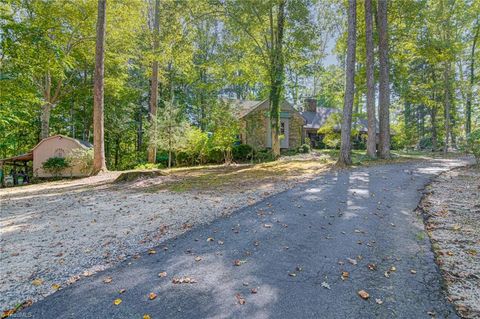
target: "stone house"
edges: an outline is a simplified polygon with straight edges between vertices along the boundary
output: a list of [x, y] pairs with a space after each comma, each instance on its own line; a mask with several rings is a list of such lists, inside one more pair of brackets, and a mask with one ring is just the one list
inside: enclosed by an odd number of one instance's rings
[[[243, 144], [248, 144], [257, 149], [271, 148], [272, 144], [269, 108], [269, 100], [258, 101], [240, 100], [229, 100], [227, 101], [232, 107], [235, 115], [239, 121], [240, 131], [239, 138]], [[284, 137], [281, 140], [281, 149], [294, 149], [302, 145], [304, 141], [304, 128], [305, 120], [297, 110], [289, 103], [285, 101], [280, 105], [280, 120], [281, 130], [280, 134]]]

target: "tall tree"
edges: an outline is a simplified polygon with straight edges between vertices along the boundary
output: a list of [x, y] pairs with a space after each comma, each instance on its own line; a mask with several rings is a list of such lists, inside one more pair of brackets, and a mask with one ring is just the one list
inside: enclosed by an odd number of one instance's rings
[[272, 47], [270, 57], [272, 70], [270, 72], [270, 115], [272, 139], [272, 149], [274, 156], [280, 156], [280, 106], [282, 95], [284, 80], [284, 67], [283, 44], [285, 20], [285, 10], [286, 0], [280, 0], [278, 6], [276, 24], [274, 24], [273, 9], [271, 6], [270, 11], [270, 34]]
[[473, 37], [470, 55], [469, 80], [469, 85], [467, 94], [466, 109], [466, 114], [465, 131], [466, 135], [470, 134], [471, 130], [472, 106], [473, 93], [475, 81], [475, 58], [476, 48], [479, 36], [480, 30], [480, 16], [476, 20], [474, 29], [473, 33]]
[[356, 6], [357, 8], [356, 0], [349, 0], [348, 5], [348, 20], [347, 51], [346, 64], [345, 87], [343, 114], [341, 130], [341, 147], [339, 157], [338, 164], [342, 166], [347, 165], [351, 165], [351, 137], [352, 115], [354, 96], [355, 66], [356, 44]]
[[[150, 121], [154, 128], [153, 130], [155, 135], [156, 118], [157, 114], [158, 98], [158, 83], [159, 63], [156, 57], [158, 53], [159, 43], [159, 35], [160, 13], [160, 0], [155, 0], [154, 15], [153, 46], [154, 60], [152, 63], [152, 73], [150, 83], [150, 92], [149, 115]], [[156, 146], [154, 143], [150, 143], [148, 150], [148, 163], [156, 163]]]
[[379, 147], [378, 154], [380, 158], [390, 158], [390, 96], [389, 77], [388, 54], [388, 34], [387, 27], [388, 29], [387, 10], [388, 4], [387, 0], [378, 0], [378, 23], [379, 45], [378, 49], [379, 53]]
[[102, 172], [107, 170], [105, 158], [104, 133], [104, 61], [105, 49], [106, 27], [106, 0], [98, 0], [98, 10], [97, 23], [96, 40], [95, 61], [94, 84], [94, 118], [93, 122], [94, 128], [94, 166], [93, 170], [95, 174]]
[[367, 150], [367, 155], [372, 158], [376, 158], [376, 130], [375, 91], [374, 68], [374, 48], [373, 35], [372, 0], [365, 0], [365, 22], [366, 44], [366, 100], [368, 123]]

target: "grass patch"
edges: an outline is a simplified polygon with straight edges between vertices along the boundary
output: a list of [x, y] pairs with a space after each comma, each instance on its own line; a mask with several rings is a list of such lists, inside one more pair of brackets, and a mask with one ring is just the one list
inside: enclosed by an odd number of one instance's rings
[[[312, 150], [311, 154], [300, 154], [289, 156], [283, 156], [280, 160], [258, 164], [222, 165], [210, 165], [191, 167], [184, 167], [162, 170], [174, 179], [161, 185], [152, 186], [149, 191], [169, 190], [176, 192], [184, 192], [194, 190], [206, 190], [239, 191], [243, 189], [260, 188], [268, 184], [283, 181], [298, 181], [307, 180], [333, 167], [338, 158], [339, 150]], [[392, 151], [392, 159], [387, 160], [371, 159], [361, 150], [353, 150], [352, 155], [353, 166], [385, 164], [412, 160], [423, 160], [433, 158], [432, 153], [410, 151], [408, 152]]]

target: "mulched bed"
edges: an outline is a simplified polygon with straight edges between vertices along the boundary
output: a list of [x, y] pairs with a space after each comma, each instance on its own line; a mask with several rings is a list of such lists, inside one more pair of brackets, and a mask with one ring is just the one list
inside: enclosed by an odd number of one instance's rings
[[464, 318], [480, 318], [480, 167], [470, 166], [446, 172], [433, 181], [427, 188], [427, 192], [419, 207], [424, 215], [426, 229], [431, 239], [437, 263], [441, 269], [449, 299], [455, 306], [459, 315]]

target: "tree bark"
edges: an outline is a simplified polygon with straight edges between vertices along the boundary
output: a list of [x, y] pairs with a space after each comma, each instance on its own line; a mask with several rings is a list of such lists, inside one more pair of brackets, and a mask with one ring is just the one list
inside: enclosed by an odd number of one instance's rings
[[284, 79], [283, 43], [284, 28], [285, 20], [285, 10], [286, 2], [285, 0], [280, 0], [278, 7], [276, 26], [274, 28], [273, 19], [273, 12], [270, 13], [271, 33], [272, 41], [271, 64], [270, 80], [271, 84], [270, 93], [270, 114], [271, 128], [272, 152], [276, 157], [280, 156], [280, 105]]
[[467, 94], [466, 109], [466, 116], [465, 131], [467, 137], [470, 134], [471, 130], [471, 120], [472, 108], [473, 90], [475, 82], [475, 55], [476, 47], [480, 31], [480, 19], [477, 18], [475, 35], [474, 36], [472, 46], [470, 57], [470, 82], [469, 89]]
[[94, 174], [107, 171], [105, 156], [104, 133], [104, 62], [105, 46], [106, 24], [106, 0], [98, 0], [98, 11], [96, 37], [95, 65], [94, 84], [94, 117], [93, 121], [94, 127], [94, 166], [93, 170]]
[[[152, 70], [150, 94], [149, 115], [150, 123], [154, 126], [153, 133], [156, 136], [156, 122], [158, 99], [158, 75], [159, 63], [156, 57], [152, 63]], [[158, 52], [159, 44], [160, 4], [160, 0], [155, 0], [154, 17], [153, 43], [153, 47], [154, 57]], [[157, 146], [150, 142], [148, 149], [148, 163], [156, 163], [156, 156]]]
[[366, 36], [366, 84], [367, 88], [366, 97], [366, 102], [368, 123], [367, 150], [367, 155], [371, 158], [376, 158], [376, 132], [375, 97], [374, 65], [374, 53], [373, 30], [372, 4], [372, 0], [365, 0], [365, 14]]
[[449, 148], [450, 142], [450, 126], [451, 122], [450, 111], [450, 90], [449, 86], [450, 80], [449, 82], [450, 70], [450, 63], [448, 60], [446, 63], [445, 61], [444, 72], [444, 85], [445, 83], [444, 92], [444, 107], [445, 129], [445, 136], [444, 153], [447, 153]]
[[390, 158], [390, 133], [389, 112], [390, 100], [389, 77], [388, 54], [388, 32], [387, 7], [388, 5], [387, 0], [378, 0], [378, 16], [379, 50], [379, 109], [379, 150], [378, 154], [380, 158]]
[[356, 47], [356, 0], [349, 0], [348, 11], [348, 31], [347, 46], [346, 69], [345, 91], [344, 98], [343, 116], [341, 130], [341, 147], [339, 156], [338, 165], [344, 166], [347, 165], [351, 165], [351, 137], [352, 115], [354, 96], [355, 61]]

